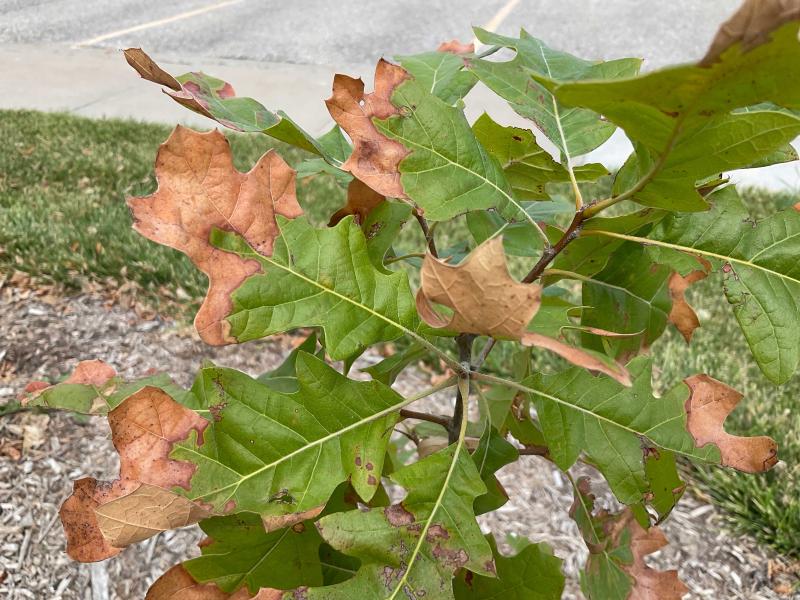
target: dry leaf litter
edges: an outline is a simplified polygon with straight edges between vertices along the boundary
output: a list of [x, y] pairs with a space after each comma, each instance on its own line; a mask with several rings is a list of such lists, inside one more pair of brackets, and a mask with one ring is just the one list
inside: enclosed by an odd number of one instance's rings
[[[196, 527], [162, 534], [126, 550], [118, 557], [101, 563], [82, 564], [71, 561], [64, 552], [64, 540], [57, 513], [59, 505], [70, 492], [72, 480], [84, 476], [107, 478], [118, 469], [106, 422], [57, 413], [37, 414], [24, 412], [0, 418], [0, 599], [96, 600], [142, 598], [149, 584], [171, 565], [198, 553], [196, 545], [201, 535]], [[142, 311], [124, 307], [91, 293], [65, 299], [46, 289], [7, 284], [0, 289], [0, 405], [13, 399], [32, 378], [54, 380], [68, 372], [79, 359], [103, 358], [125, 376], [136, 377], [152, 368], [168, 372], [178, 382], [187, 386], [204, 358], [254, 374], [274, 368], [299, 340], [287, 335], [238, 347], [211, 348], [201, 343], [191, 329], [160, 318], [142, 319]], [[727, 599], [770, 600], [800, 598], [800, 592], [792, 592], [800, 574], [800, 566], [778, 556], [747, 538], [726, 534], [716, 509], [688, 493], [663, 527], [671, 545], [648, 560], [652, 567], [678, 568], [694, 599]], [[500, 471], [499, 477], [511, 500], [493, 515], [481, 518], [482, 525], [497, 532], [499, 540], [512, 533], [549, 543], [564, 560], [568, 581], [565, 599], [582, 599], [576, 576], [587, 552], [575, 526], [565, 513], [573, 500], [569, 482], [542, 458], [529, 456]], [[431, 374], [411, 369], [395, 386], [406, 395], [431, 384]], [[600, 507], [615, 506], [608, 490], [601, 487], [599, 478], [589, 470]], [[446, 395], [430, 400], [435, 411], [447, 413], [451, 399]], [[382, 357], [372, 353], [362, 360], [372, 364]]]

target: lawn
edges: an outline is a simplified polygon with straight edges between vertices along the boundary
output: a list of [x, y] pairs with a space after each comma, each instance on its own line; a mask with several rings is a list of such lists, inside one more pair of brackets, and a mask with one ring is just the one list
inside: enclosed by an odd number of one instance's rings
[[[170, 127], [122, 121], [94, 121], [66, 115], [19, 111], [0, 111], [0, 133], [4, 142], [0, 155], [0, 273], [21, 270], [41, 281], [77, 291], [91, 281], [111, 289], [133, 281], [143, 302], [185, 318], [206, 289], [205, 279], [183, 255], [145, 240], [130, 229], [130, 217], [123, 198], [148, 193], [154, 189], [153, 160], [157, 147], [169, 135]], [[778, 440], [783, 463], [767, 474], [747, 476], [719, 469], [696, 471], [699, 492], [707, 495], [726, 510], [733, 527], [748, 532], [786, 554], [800, 557], [800, 493], [800, 423], [796, 403], [800, 395], [800, 376], [779, 389], [766, 380], [755, 365], [723, 295], [718, 274], [691, 289], [691, 303], [700, 310], [702, 325], [689, 348], [673, 330], [659, 340], [653, 352], [656, 362], [656, 385], [664, 389], [691, 373], [706, 372], [743, 392], [747, 398], [727, 422], [728, 431], [744, 435], [770, 435]], [[321, 224], [343, 201], [343, 192], [325, 176], [301, 180], [298, 193], [301, 204], [314, 221]], [[238, 169], [247, 170], [269, 147], [276, 147], [291, 165], [302, 159], [302, 153], [273, 143], [263, 136], [230, 136]], [[788, 194], [769, 194], [752, 190], [744, 192], [754, 213], [761, 216], [797, 201]], [[412, 228], [397, 242], [403, 250], [419, 249], [418, 233]], [[446, 244], [448, 233], [457, 230], [452, 227], [439, 227], [440, 247]], [[503, 360], [502, 350], [492, 356], [496, 363]]]

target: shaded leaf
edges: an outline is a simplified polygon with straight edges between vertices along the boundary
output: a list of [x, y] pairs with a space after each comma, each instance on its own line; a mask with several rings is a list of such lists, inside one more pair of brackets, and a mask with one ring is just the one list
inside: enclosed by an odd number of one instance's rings
[[358, 179], [352, 179], [349, 184], [347, 190], [347, 201], [344, 207], [333, 214], [328, 223], [329, 226], [334, 226], [340, 222], [343, 218], [350, 215], [354, 215], [355, 222], [360, 225], [364, 222], [372, 210], [376, 208], [385, 201], [385, 197], [379, 194]]
[[511, 600], [557, 600], [561, 598], [564, 589], [565, 579], [561, 571], [562, 561], [553, 555], [551, 547], [544, 543], [535, 544], [527, 543], [514, 556], [503, 556], [497, 549], [495, 539], [489, 534], [487, 538], [494, 552], [497, 577], [487, 577], [466, 572], [455, 580], [454, 587], [455, 600], [494, 600], [500, 598]]
[[413, 342], [409, 346], [401, 350], [396, 351], [391, 355], [372, 366], [361, 369], [363, 371], [371, 375], [372, 378], [386, 385], [392, 385], [399, 374], [407, 367], [418, 362], [428, 355], [428, 351], [425, 347]]
[[259, 271], [259, 264], [213, 247], [209, 240], [212, 229], [217, 228], [235, 232], [246, 240], [254, 250], [267, 256], [272, 255], [275, 238], [279, 235], [276, 215], [294, 218], [303, 213], [295, 197], [295, 173], [273, 150], [266, 153], [248, 174], [241, 173], [234, 168], [229, 143], [219, 131], [200, 133], [178, 126], [159, 150], [156, 161], [157, 191], [149, 196], [128, 198], [128, 204], [135, 218], [134, 229], [147, 238], [185, 253], [209, 279], [209, 289], [195, 320], [195, 328], [206, 343], [216, 345], [235, 342], [225, 318], [232, 310], [231, 294], [248, 277]]
[[289, 527], [269, 532], [265, 531], [261, 517], [253, 513], [241, 513], [233, 515], [202, 520], [200, 527], [209, 538], [201, 544], [201, 556], [184, 562], [183, 566], [197, 583], [213, 582], [225, 592], [232, 593], [244, 587], [253, 595], [263, 588], [289, 589], [302, 585], [321, 585], [323, 580], [319, 551], [322, 540], [312, 522], [302, 521]]
[[501, 435], [491, 425], [487, 425], [477, 447], [473, 453], [472, 458], [476, 465], [480, 477], [487, 489], [486, 493], [476, 498], [473, 505], [475, 514], [480, 515], [496, 510], [505, 504], [508, 499], [508, 495], [494, 474], [503, 467], [516, 461], [519, 455], [515, 447]]

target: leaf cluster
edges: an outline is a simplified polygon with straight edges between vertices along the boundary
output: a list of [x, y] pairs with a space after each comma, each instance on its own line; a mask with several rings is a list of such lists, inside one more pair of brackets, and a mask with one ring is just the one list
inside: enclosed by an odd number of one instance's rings
[[[687, 591], [674, 571], [655, 571], [644, 560], [667, 542], [659, 527], [686, 489], [679, 467], [685, 460], [758, 474], [777, 463], [776, 443], [768, 437], [738, 437], [725, 431], [724, 422], [743, 396], [705, 373], [688, 374], [660, 396], [654, 393], [648, 348], [672, 325], [689, 341], [700, 322], [684, 293], [716, 270], [725, 274], [720, 296], [727, 301], [763, 374], [778, 385], [794, 376], [800, 360], [800, 212], [791, 208], [756, 222], [724, 173], [798, 159], [789, 142], [800, 133], [800, 78], [787, 76], [800, 62], [800, 11], [777, 11], [777, 3], [748, 0], [717, 37], [703, 62], [639, 75], [640, 60], [587, 61], [550, 48], [523, 30], [516, 39], [476, 29], [487, 52], [453, 41], [432, 52], [378, 61], [371, 93], [361, 80], [337, 74], [327, 106], [337, 125], [320, 137], [312, 136], [285, 114], [236, 95], [230, 84], [199, 72], [173, 77], [137, 48], [125, 52], [129, 64], [179, 103], [236, 131], [262, 133], [308, 152], [297, 172], [270, 150], [245, 174], [234, 168], [228, 143], [218, 131], [199, 133], [179, 126], [157, 152], [157, 192], [128, 200], [139, 234], [185, 253], [210, 282], [194, 324], [209, 345], [237, 343], [299, 331], [306, 338], [278, 369], [257, 378], [224, 367], [204, 365], [190, 389], [181, 389], [162, 374], [126, 382], [102, 361], [85, 361], [60, 384], [31, 383], [25, 403], [107, 416], [121, 471], [114, 480], [79, 479], [61, 511], [71, 557], [81, 561], [103, 560], [158, 532], [197, 523], [208, 536], [198, 556], [172, 568], [152, 586], [147, 598], [430, 598], [560, 598], [565, 585], [560, 560], [546, 544], [523, 543], [509, 556], [478, 525], [477, 516], [499, 509], [508, 498], [495, 473], [516, 460], [543, 460], [567, 474], [580, 461], [602, 477], [625, 509], [615, 514], [596, 508], [587, 478], [574, 481], [575, 501], [564, 513], [574, 520], [590, 551], [580, 584], [590, 599], [679, 598]], [[346, 199], [325, 228], [309, 223], [295, 194], [297, 177], [332, 177]], [[608, 175], [606, 167], [583, 160], [620, 127], [635, 146], [607, 197], [589, 197], [585, 184]], [[501, 125], [485, 114], [471, 124], [464, 115], [465, 97], [479, 81], [503, 99], [531, 128]], [[405, 398], [391, 386], [421, 359], [440, 363], [446, 371], [438, 384]], [[486, 360], [499, 340], [514, 344], [513, 361], [502, 373], [486, 372]], [[401, 229], [419, 227], [424, 243], [414, 254], [398, 254], [392, 245]], [[355, 377], [351, 372], [360, 356], [380, 343], [396, 350]], [[422, 411], [412, 405], [431, 395], [453, 398], [449, 416]], [[436, 228], [444, 222], [459, 229], [463, 243], [441, 249]], [[560, 366], [551, 373], [535, 372], [533, 355], [551, 353]], [[507, 48], [514, 58], [497, 60], [492, 53]]]

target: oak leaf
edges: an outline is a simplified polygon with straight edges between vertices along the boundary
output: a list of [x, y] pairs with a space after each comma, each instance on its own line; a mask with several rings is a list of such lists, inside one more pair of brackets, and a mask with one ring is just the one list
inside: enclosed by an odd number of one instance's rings
[[357, 224], [362, 225], [371, 211], [385, 201], [385, 197], [374, 190], [358, 179], [353, 178], [348, 186], [346, 205], [333, 214], [328, 223], [329, 226], [334, 226], [347, 216], [354, 215]]
[[[117, 376], [116, 371], [103, 360], [90, 360], [80, 361], [70, 375], [60, 383], [65, 384], [72, 384], [88, 386], [95, 388], [103, 388]], [[28, 383], [24, 389], [21, 402], [23, 406], [34, 405], [48, 405], [46, 399], [42, 400], [43, 393], [53, 389], [57, 384], [53, 385], [44, 381], [33, 381]], [[102, 393], [98, 389], [97, 396], [93, 401], [88, 402], [89, 410], [93, 411], [96, 404], [103, 404]]]
[[737, 43], [741, 43], [741, 51], [747, 51], [767, 41], [770, 33], [782, 25], [791, 21], [800, 19], [800, 0], [745, 0], [737, 12], [720, 27], [707, 53], [699, 64], [707, 66], [713, 63], [729, 48]]
[[777, 446], [774, 440], [766, 436], [752, 437], [742, 437], [731, 435], [724, 430], [724, 421], [743, 397], [739, 392], [705, 374], [698, 374], [684, 380], [691, 392], [685, 406], [688, 419], [687, 428], [699, 448], [710, 443], [718, 446], [721, 456], [721, 464], [749, 473], [758, 473], [771, 469], [777, 462]]
[[380, 133], [373, 122], [373, 118], [384, 119], [401, 113], [392, 103], [391, 97], [396, 88], [410, 77], [403, 68], [381, 59], [376, 67], [373, 93], [364, 94], [364, 81], [341, 74], [335, 75], [331, 97], [325, 102], [332, 117], [349, 136], [354, 146], [352, 154], [342, 166], [343, 170], [348, 171], [378, 193], [388, 197], [406, 198], [400, 180], [399, 163], [410, 153], [400, 142], [392, 140]]
[[247, 174], [234, 169], [229, 143], [219, 131], [201, 133], [179, 126], [159, 149], [156, 161], [157, 191], [150, 196], [128, 198], [135, 221], [134, 228], [147, 238], [185, 253], [209, 277], [209, 288], [205, 299], [195, 319], [195, 326], [201, 337], [207, 344], [218, 345], [236, 342], [229, 334], [229, 325], [224, 319], [232, 311], [231, 293], [248, 277], [259, 271], [258, 263], [218, 249], [209, 244], [209, 236], [214, 228], [235, 232], [244, 238], [253, 249], [265, 256], [271, 255], [275, 238], [279, 235], [276, 214], [294, 219], [303, 213], [295, 197], [295, 172], [272, 150], [263, 155]]
[[[460, 264], [452, 265], [429, 254], [425, 257], [421, 273], [421, 286], [416, 298], [418, 312], [425, 322], [434, 327], [445, 328], [460, 332], [491, 336], [503, 339], [519, 339], [538, 309], [541, 301], [541, 285], [516, 282], [511, 276], [507, 268], [502, 238], [496, 237], [481, 244]], [[432, 303], [438, 303], [453, 309], [454, 313], [449, 319], [435, 310]]]
[[689, 286], [706, 278], [713, 267], [707, 260], [698, 257], [698, 261], [702, 264], [702, 268], [693, 271], [684, 276], [675, 271], [670, 277], [668, 284], [669, 293], [672, 301], [672, 306], [668, 317], [682, 335], [688, 344], [691, 340], [695, 329], [701, 325], [694, 310], [686, 300], [685, 293]]
[[119, 478], [112, 482], [99, 482], [90, 477], [75, 481], [73, 493], [62, 505], [60, 514], [67, 539], [67, 552], [72, 558], [84, 562], [98, 561], [116, 555], [122, 547], [149, 537], [162, 530], [189, 525], [208, 515], [204, 509], [169, 491], [176, 486], [187, 488], [196, 466], [188, 462], [169, 459], [174, 443], [186, 439], [193, 432], [201, 439], [208, 422], [192, 411], [180, 405], [159, 388], [146, 387], [131, 396], [108, 414], [113, 443], [120, 456]]

